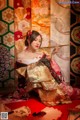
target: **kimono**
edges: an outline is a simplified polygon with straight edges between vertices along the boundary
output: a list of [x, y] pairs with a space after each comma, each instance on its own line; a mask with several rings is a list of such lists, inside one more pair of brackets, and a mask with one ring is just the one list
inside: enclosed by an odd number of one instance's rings
[[22, 66], [18, 67], [16, 70], [20, 75], [24, 77], [26, 81], [25, 92], [28, 93], [28, 92], [33, 90], [37, 90], [37, 92], [42, 103], [46, 105], [47, 106], [53, 106], [58, 104], [71, 103], [71, 98], [73, 98], [75, 94], [76, 94], [80, 95], [80, 90], [77, 90], [77, 88], [72, 88], [72, 86], [67, 85], [64, 80], [63, 78], [59, 67], [54, 60], [48, 60], [46, 57], [46, 55], [42, 55], [44, 56], [32, 59], [27, 60], [29, 59], [27, 59], [23, 60], [23, 62]]

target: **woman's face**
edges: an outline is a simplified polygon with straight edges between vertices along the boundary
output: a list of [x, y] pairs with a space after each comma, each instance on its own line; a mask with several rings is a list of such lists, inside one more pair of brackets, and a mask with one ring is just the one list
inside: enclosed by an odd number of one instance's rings
[[34, 50], [38, 50], [40, 48], [42, 40], [40, 35], [38, 36], [37, 36], [35, 40], [31, 43], [31, 48]]

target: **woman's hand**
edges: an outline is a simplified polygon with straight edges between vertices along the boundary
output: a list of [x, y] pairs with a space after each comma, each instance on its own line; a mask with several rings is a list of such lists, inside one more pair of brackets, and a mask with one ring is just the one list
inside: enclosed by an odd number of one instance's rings
[[53, 53], [54, 54], [58, 52], [60, 50], [61, 46], [56, 46], [53, 50], [52, 54]]

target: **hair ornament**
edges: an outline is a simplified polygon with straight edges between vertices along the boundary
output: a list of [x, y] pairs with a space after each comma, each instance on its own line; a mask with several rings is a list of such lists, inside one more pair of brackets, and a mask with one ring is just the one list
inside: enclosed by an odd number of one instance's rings
[[28, 35], [29, 39], [32, 34], [32, 31], [30, 29], [27, 33], [27, 37]]

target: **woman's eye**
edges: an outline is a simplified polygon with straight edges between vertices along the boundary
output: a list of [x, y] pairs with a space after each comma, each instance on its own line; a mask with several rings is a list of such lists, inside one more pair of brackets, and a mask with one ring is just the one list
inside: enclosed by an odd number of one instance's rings
[[41, 40], [38, 41], [41, 43]]
[[39, 40], [40, 42], [42, 41], [40, 40]]
[[36, 39], [34, 40], [41, 43], [41, 40], [38, 40]]
[[37, 41], [37, 39], [34, 40]]

